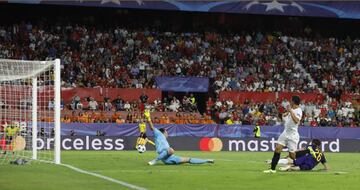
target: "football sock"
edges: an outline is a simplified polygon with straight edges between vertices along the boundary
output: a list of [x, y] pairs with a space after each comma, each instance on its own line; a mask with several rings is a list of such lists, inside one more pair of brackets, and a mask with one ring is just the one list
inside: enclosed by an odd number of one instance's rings
[[141, 137], [138, 137], [136, 141], [135, 149], [137, 146], [138, 146], [140, 141]]
[[195, 158], [190, 158], [189, 163], [192, 164], [201, 164], [208, 163], [208, 160], [199, 159]]
[[275, 151], [272, 159], [271, 168], [273, 170], [275, 170], [277, 165], [280, 158], [280, 153], [277, 153]]
[[152, 141], [148, 139], [147, 138], [147, 142], [155, 146], [155, 143]]

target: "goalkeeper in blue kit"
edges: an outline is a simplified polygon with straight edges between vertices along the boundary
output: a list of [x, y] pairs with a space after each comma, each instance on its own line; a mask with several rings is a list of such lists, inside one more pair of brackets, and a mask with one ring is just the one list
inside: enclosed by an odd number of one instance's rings
[[174, 149], [171, 148], [166, 138], [167, 138], [168, 134], [166, 130], [167, 129], [162, 128], [160, 129], [154, 128], [153, 124], [150, 118], [150, 112], [145, 110], [144, 114], [148, 121], [150, 125], [150, 129], [154, 132], [154, 137], [156, 149], [157, 154], [159, 155], [154, 159], [147, 163], [150, 165], [155, 165], [157, 161], [161, 160], [164, 164], [171, 165], [184, 164], [182, 163], [199, 164], [209, 163], [213, 164], [215, 160], [209, 159], [205, 159], [207, 160], [195, 158], [181, 157], [174, 155]]

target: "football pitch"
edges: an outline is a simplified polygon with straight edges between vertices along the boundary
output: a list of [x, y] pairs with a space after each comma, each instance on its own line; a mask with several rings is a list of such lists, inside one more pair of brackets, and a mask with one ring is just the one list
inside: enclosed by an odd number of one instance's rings
[[[271, 158], [272, 153], [250, 152], [211, 152], [177, 151], [175, 155], [202, 158], [210, 158], [215, 159], [215, 164], [193, 165], [188, 164], [173, 166], [160, 164], [148, 167], [147, 162], [156, 156], [152, 150], [140, 155], [134, 151], [62, 151], [62, 162], [84, 170], [145, 189], [167, 189], [171, 190], [182, 189], [265, 189], [269, 190], [288, 189], [294, 190], [315, 189], [347, 189], [360, 189], [360, 153], [326, 153], [327, 160], [331, 168], [329, 172], [314, 171], [310, 172], [278, 172], [274, 174], [263, 174], [261, 170], [268, 169], [265, 160]], [[50, 164], [34, 162], [25, 166], [7, 165], [0, 165], [0, 190], [96, 190], [129, 189], [128, 187], [93, 176], [77, 172], [67, 167]], [[316, 169], [322, 168], [321, 163]]]

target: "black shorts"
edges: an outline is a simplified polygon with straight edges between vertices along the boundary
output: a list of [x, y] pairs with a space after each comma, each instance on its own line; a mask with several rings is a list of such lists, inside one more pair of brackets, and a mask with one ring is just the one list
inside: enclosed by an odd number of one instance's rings
[[138, 136], [144, 139], [148, 138], [147, 137], [146, 133], [140, 133], [140, 136]]

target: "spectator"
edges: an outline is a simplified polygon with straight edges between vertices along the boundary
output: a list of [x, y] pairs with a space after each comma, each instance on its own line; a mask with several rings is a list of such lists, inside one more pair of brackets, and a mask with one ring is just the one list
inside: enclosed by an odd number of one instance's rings
[[112, 105], [109, 99], [106, 99], [104, 103], [104, 110], [107, 111], [111, 111], [113, 106]]
[[190, 102], [190, 106], [189, 104], [190, 108], [190, 109], [188, 110], [193, 111], [197, 110], [197, 105], [196, 100], [193, 94], [190, 94], [189, 100]]
[[147, 103], [148, 97], [145, 93], [145, 91], [143, 91], [140, 97], [140, 101], [143, 103]]
[[89, 109], [94, 111], [97, 110], [98, 110], [98, 104], [96, 100], [95, 102], [95, 99], [91, 97], [90, 98], [89, 105]]
[[60, 108], [62, 111], [65, 107], [64, 108], [65, 104], [65, 103], [63, 99], [62, 98], [60, 104]]
[[48, 109], [50, 110], [54, 110], [55, 106], [54, 100], [50, 100], [48, 104]]
[[129, 111], [127, 112], [131, 111], [131, 106], [129, 102], [127, 100], [126, 103], [125, 102], [124, 107], [125, 111]]
[[67, 115], [63, 115], [65, 116], [61, 118], [61, 122], [66, 123], [70, 123], [71, 121], [71, 120]]
[[117, 96], [117, 98], [112, 101], [113, 105], [115, 105], [116, 112], [117, 111], [119, 111], [124, 109], [123, 102], [123, 100], [119, 97], [121, 96]]
[[115, 123], [120, 124], [126, 123], [125, 122], [125, 120], [120, 117], [122, 116], [118, 116], [118, 118], [117, 118]]
[[126, 117], [126, 123], [133, 123], [133, 117], [131, 113], [132, 112], [128, 112], [127, 116]]
[[76, 95], [72, 98], [71, 107], [71, 109], [74, 110], [79, 108], [78, 105], [80, 102], [80, 97]]
[[169, 106], [169, 110], [175, 112], [177, 112], [180, 107], [180, 101], [175, 97], [174, 96]]
[[213, 106], [214, 106], [215, 103], [214, 102], [211, 97], [209, 97], [206, 103], [206, 108], [210, 108], [209, 109]]
[[234, 124], [233, 117], [231, 114], [229, 118], [228, 116], [228, 120], [227, 118], [225, 122], [227, 125], [233, 125]]

